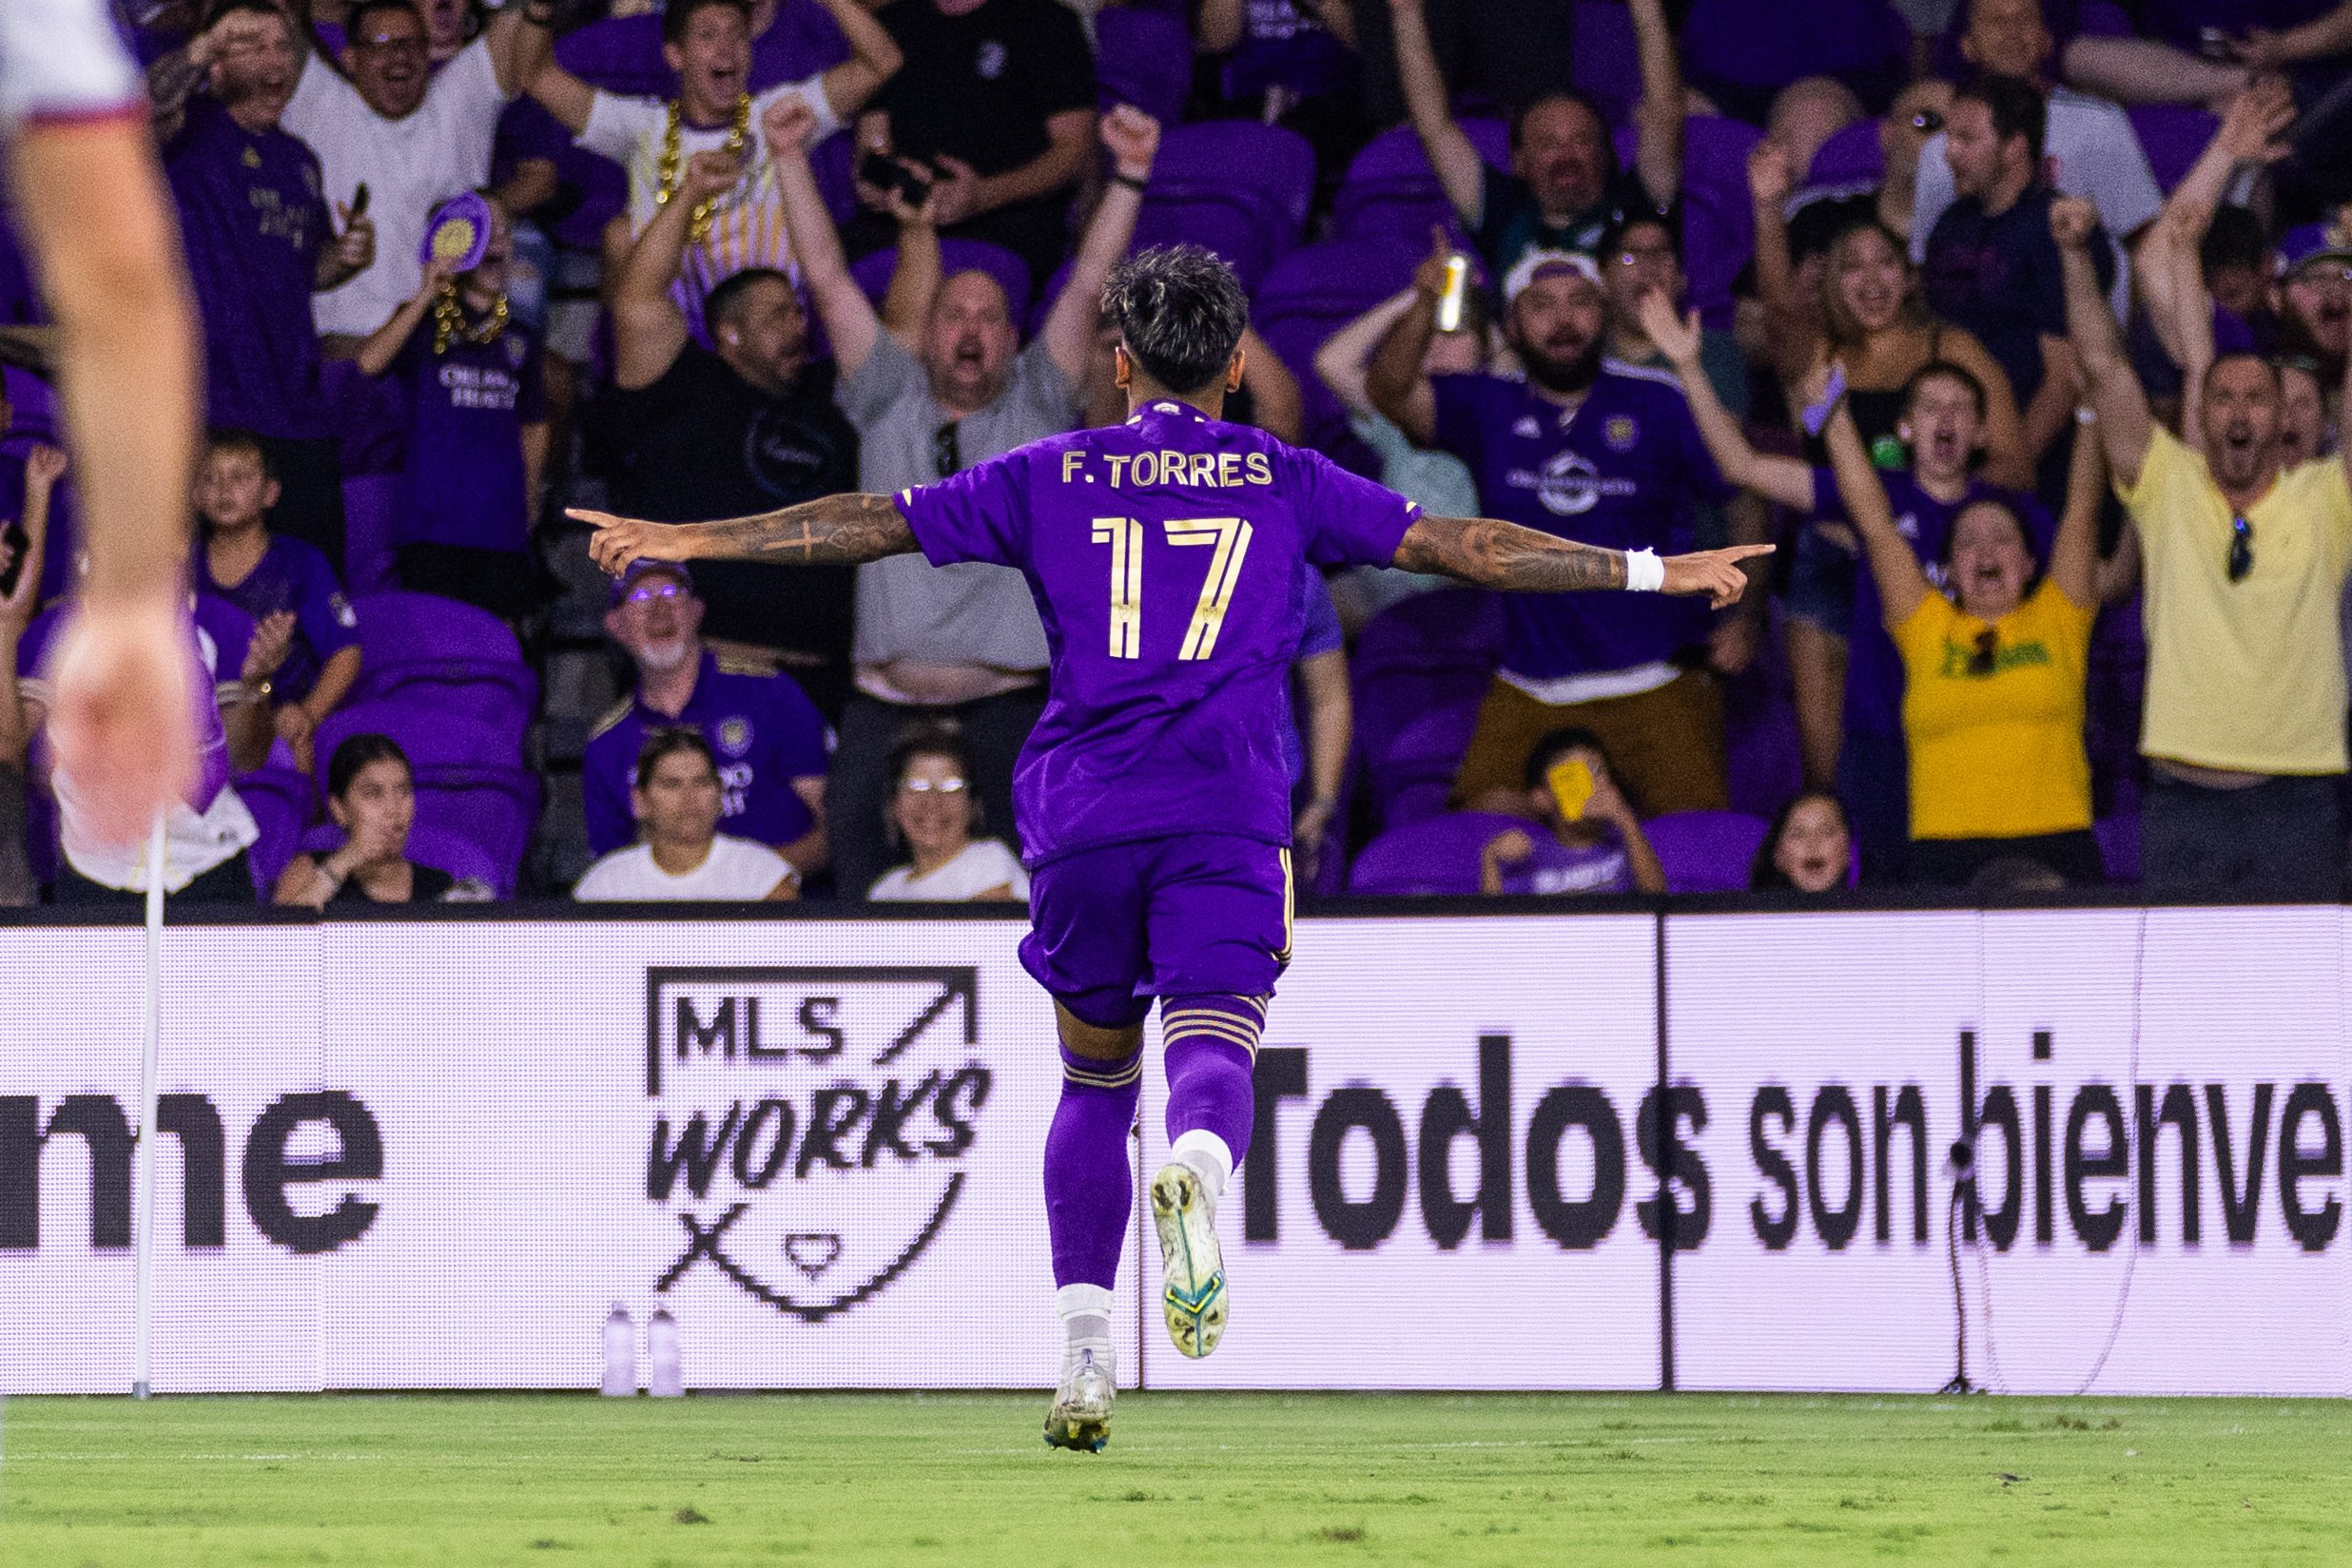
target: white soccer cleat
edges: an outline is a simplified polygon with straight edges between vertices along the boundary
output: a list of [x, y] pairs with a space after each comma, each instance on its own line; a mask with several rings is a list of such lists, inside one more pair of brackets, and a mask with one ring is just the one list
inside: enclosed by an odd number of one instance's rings
[[1044, 1441], [1051, 1446], [1085, 1452], [1099, 1452], [1107, 1442], [1108, 1425], [1115, 1395], [1115, 1368], [1106, 1361], [1098, 1361], [1094, 1350], [1079, 1351], [1079, 1360], [1065, 1372], [1044, 1423]]
[[1215, 1207], [1196, 1171], [1183, 1161], [1171, 1161], [1157, 1173], [1150, 1188], [1152, 1211], [1163, 1259], [1163, 1314], [1172, 1341], [1183, 1355], [1198, 1360], [1215, 1351], [1227, 1323], [1228, 1294], [1215, 1226]]

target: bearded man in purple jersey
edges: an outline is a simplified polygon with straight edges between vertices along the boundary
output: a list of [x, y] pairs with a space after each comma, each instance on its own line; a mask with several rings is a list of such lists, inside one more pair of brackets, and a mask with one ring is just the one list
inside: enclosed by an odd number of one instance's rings
[[1140, 1089], [1142, 1025], [1155, 997], [1161, 1002], [1171, 1154], [1149, 1191], [1164, 1264], [1163, 1316], [1177, 1349], [1195, 1358], [1215, 1349], [1228, 1317], [1215, 1208], [1253, 1131], [1252, 1064], [1274, 984], [1290, 955], [1291, 904], [1285, 682], [1305, 621], [1296, 583], [1304, 566], [1388, 565], [1510, 590], [1635, 590], [1738, 600], [1750, 547], [1671, 557], [1599, 550], [1493, 519], [1436, 517], [1319, 455], [1219, 418], [1226, 395], [1241, 386], [1247, 300], [1230, 267], [1195, 245], [1147, 250], [1112, 271], [1102, 311], [1119, 334], [1115, 374], [1132, 411], [1124, 424], [1047, 437], [898, 496], [840, 494], [757, 516], [678, 527], [573, 512], [600, 529], [591, 548], [608, 572], [645, 557], [850, 564], [918, 550], [935, 566], [983, 560], [1026, 573], [1050, 643], [1050, 700], [1018, 761], [1014, 790], [1031, 881], [1032, 928], [1020, 956], [1056, 1001], [1064, 1081], [1044, 1154], [1044, 1189], [1066, 1355], [1044, 1433], [1050, 1444], [1091, 1451], [1104, 1445], [1114, 1389], [1110, 1299], [1133, 1197], [1126, 1152]]

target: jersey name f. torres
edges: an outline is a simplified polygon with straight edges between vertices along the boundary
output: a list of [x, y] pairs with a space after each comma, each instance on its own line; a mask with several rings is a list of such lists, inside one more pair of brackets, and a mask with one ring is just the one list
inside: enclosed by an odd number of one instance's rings
[[897, 503], [932, 565], [980, 560], [1022, 571], [1045, 628], [1050, 656], [1049, 700], [1016, 765], [1015, 801], [1025, 858], [1032, 865], [1098, 844], [1188, 833], [1227, 833], [1281, 844], [1290, 842], [1289, 784], [1282, 743], [1288, 674], [1304, 628], [1303, 601], [1296, 589], [1301, 564], [1389, 564], [1420, 509], [1392, 493], [1254, 429], [1215, 419], [1174, 399], [1148, 404], [1121, 425], [1049, 437], [987, 460], [935, 485], [901, 492]]

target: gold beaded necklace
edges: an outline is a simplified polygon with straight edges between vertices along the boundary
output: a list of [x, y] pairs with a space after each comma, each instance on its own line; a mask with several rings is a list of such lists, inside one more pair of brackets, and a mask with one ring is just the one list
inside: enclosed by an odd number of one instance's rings
[[468, 328], [454, 281], [444, 281], [438, 289], [434, 306], [434, 355], [438, 358], [446, 353], [453, 341], [461, 340], [481, 346], [494, 342], [503, 334], [510, 319], [510, 301], [502, 290], [496, 297], [491, 312], [478, 326]]
[[[682, 172], [681, 143], [681, 103], [673, 98], [667, 106], [665, 130], [657, 160], [658, 188], [655, 197], [657, 209], [669, 205], [680, 186]], [[748, 93], [738, 93], [724, 148], [729, 157], [740, 159], [748, 145], [752, 99]], [[690, 218], [689, 243], [701, 243], [707, 237], [711, 223], [713, 201], [705, 201], [694, 205]]]

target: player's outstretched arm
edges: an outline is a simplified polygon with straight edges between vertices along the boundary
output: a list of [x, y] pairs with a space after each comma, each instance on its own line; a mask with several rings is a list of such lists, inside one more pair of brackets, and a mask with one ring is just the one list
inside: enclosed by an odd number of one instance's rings
[[802, 565], [853, 565], [915, 551], [918, 547], [907, 522], [890, 495], [844, 493], [761, 514], [693, 524], [672, 524], [623, 518], [600, 512], [573, 509], [566, 513], [597, 529], [591, 541], [592, 556], [600, 568], [616, 577], [637, 559], [681, 562], [729, 559]]
[[[1480, 586], [1510, 591], [1551, 592], [1627, 589], [1629, 560], [1625, 552], [1584, 545], [1497, 519], [1423, 516], [1413, 523], [1401, 541], [1393, 564], [1402, 570], [1448, 574]], [[1739, 562], [1771, 551], [1771, 545], [1748, 545], [1663, 558], [1663, 592], [1676, 595], [1707, 595], [1718, 610], [1739, 602], [1748, 581]]]

